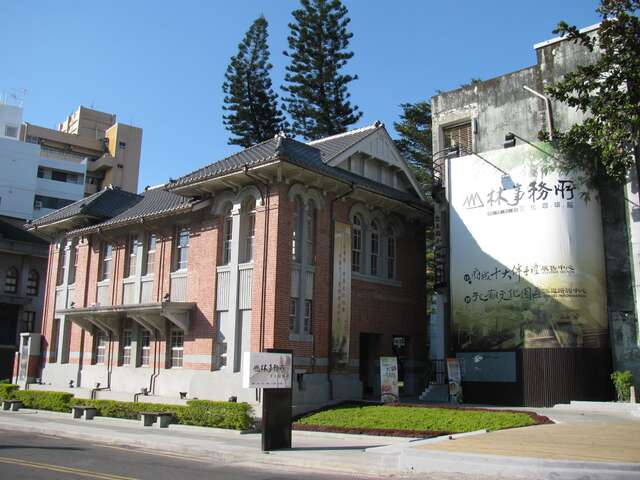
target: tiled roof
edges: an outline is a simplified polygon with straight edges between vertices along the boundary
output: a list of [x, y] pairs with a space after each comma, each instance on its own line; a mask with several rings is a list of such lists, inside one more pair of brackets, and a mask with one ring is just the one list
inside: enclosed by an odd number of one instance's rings
[[321, 139], [310, 142], [308, 144], [320, 150], [322, 161], [326, 163], [352, 146], [370, 135], [382, 127], [382, 123], [376, 122], [375, 124], [362, 128], [353, 130]]
[[230, 156], [201, 168], [170, 182], [167, 188], [171, 189], [186, 185], [218, 176], [227, 173], [244, 168], [245, 165], [254, 166], [261, 163], [273, 157], [276, 151], [277, 143], [277, 137], [265, 141], [254, 146], [245, 149]]
[[27, 228], [38, 227], [47, 225], [67, 219], [77, 215], [81, 215], [96, 218], [108, 218], [118, 214], [125, 210], [138, 201], [138, 195], [115, 188], [108, 187], [104, 189], [69, 205], [32, 221], [27, 224]]
[[74, 231], [74, 233], [79, 233], [126, 224], [134, 222], [144, 218], [151, 218], [177, 212], [178, 211], [189, 208], [195, 201], [191, 198], [182, 196], [165, 190], [163, 186], [150, 189], [138, 195], [135, 203], [127, 209], [109, 219], [97, 224], [82, 228]]
[[[277, 150], [279, 136], [243, 150], [221, 160], [194, 171], [170, 183], [167, 189], [173, 189], [242, 169], [246, 164], [250, 167], [266, 163], [274, 158]], [[380, 122], [370, 126], [336, 135], [308, 143], [304, 155], [318, 156], [319, 160], [325, 163], [382, 127]], [[301, 142], [286, 138], [284, 149], [293, 148], [298, 154], [304, 150], [298, 145], [306, 145]], [[288, 152], [279, 152], [285, 154]]]

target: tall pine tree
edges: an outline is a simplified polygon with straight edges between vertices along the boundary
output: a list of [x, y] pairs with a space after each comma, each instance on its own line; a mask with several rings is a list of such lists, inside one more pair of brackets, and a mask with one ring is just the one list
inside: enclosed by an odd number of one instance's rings
[[353, 56], [353, 52], [348, 51], [349, 40], [354, 35], [346, 30], [350, 21], [347, 9], [339, 0], [301, 0], [301, 8], [292, 12], [295, 21], [289, 24], [290, 32], [288, 39], [289, 50], [283, 53], [290, 58], [290, 63], [286, 68], [285, 83], [283, 89], [289, 96], [284, 99], [286, 109], [293, 120], [292, 133], [303, 136], [307, 139], [315, 139], [343, 132], [363, 115], [356, 106], [351, 105], [347, 85], [358, 77], [339, 72]]
[[432, 122], [431, 105], [425, 100], [414, 104], [406, 103], [400, 105], [403, 110], [399, 122], [394, 122], [394, 127], [400, 136], [395, 142], [398, 148], [409, 163], [424, 193], [428, 195], [431, 193], [433, 175], [432, 154]]
[[262, 15], [252, 25], [239, 45], [237, 54], [231, 58], [225, 75], [226, 81], [222, 84], [225, 95], [223, 108], [226, 113], [223, 117], [224, 125], [233, 134], [227, 143], [248, 147], [273, 137], [287, 127], [283, 113], [278, 107], [278, 96], [273, 90], [269, 72], [272, 66], [269, 62], [270, 55], [267, 43], [267, 21]]

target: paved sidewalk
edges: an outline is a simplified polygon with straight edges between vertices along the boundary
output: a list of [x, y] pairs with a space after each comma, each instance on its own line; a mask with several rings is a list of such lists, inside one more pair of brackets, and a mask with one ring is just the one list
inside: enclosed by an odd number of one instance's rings
[[463, 453], [470, 453], [527, 457], [545, 459], [640, 463], [640, 421], [619, 421], [615, 422], [573, 423], [542, 425], [533, 428], [521, 428], [491, 432], [485, 435], [462, 438], [452, 441], [423, 445], [418, 448], [429, 450]]
[[[611, 448], [605, 456], [602, 452], [597, 460], [558, 455], [554, 456], [542, 452], [537, 456], [523, 454], [523, 450], [507, 449], [508, 440], [500, 446], [498, 440], [491, 440], [498, 434], [515, 434], [521, 437], [521, 444], [526, 445], [529, 438], [550, 439], [556, 436], [556, 432], [544, 432], [546, 426], [537, 426], [441, 441], [412, 439], [294, 431], [292, 449], [263, 454], [260, 450], [260, 434], [242, 434], [234, 431], [177, 425], [172, 425], [167, 429], [145, 428], [135, 421], [97, 417], [92, 421], [74, 420], [67, 414], [23, 410], [19, 412], [0, 412], [0, 429], [4, 429], [81, 439], [98, 444], [133, 447], [169, 452], [197, 457], [199, 461], [222, 462], [241, 462], [254, 464], [304, 467], [320, 471], [348, 472], [354, 475], [409, 476], [433, 479], [544, 479], [548, 478], [579, 479], [640, 479], [640, 464], [627, 461], [635, 458], [633, 447], [638, 448], [637, 421], [629, 425], [622, 417], [598, 416], [635, 438], [627, 438], [628, 449], [621, 453]], [[560, 415], [566, 423], [547, 427], [562, 427], [566, 425], [583, 423], [599, 437], [593, 416], [584, 417], [572, 412]], [[567, 433], [556, 445], [569, 441], [571, 436]], [[595, 444], [581, 447], [586, 451], [599, 447]], [[469, 442], [473, 445], [468, 448], [459, 448]], [[483, 451], [479, 450], [481, 445], [489, 445]], [[614, 441], [613, 436], [602, 442]]]

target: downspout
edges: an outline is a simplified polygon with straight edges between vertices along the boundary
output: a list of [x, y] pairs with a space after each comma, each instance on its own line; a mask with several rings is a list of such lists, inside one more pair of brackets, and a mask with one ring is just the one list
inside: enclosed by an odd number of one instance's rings
[[262, 190], [258, 189], [262, 198], [263, 203], [265, 210], [265, 225], [263, 235], [263, 257], [261, 289], [260, 328], [259, 345], [260, 351], [264, 351], [264, 347], [266, 315], [265, 311], [266, 301], [267, 264], [268, 254], [268, 248], [270, 209], [270, 192], [269, 185], [261, 179], [250, 174], [248, 164], [245, 163], [243, 172], [246, 176], [264, 186], [265, 191], [263, 194]]
[[552, 112], [551, 107], [551, 100], [545, 95], [536, 91], [525, 85], [522, 87], [527, 91], [540, 98], [545, 101], [546, 119], [548, 134], [551, 141], [554, 136], [554, 132]]
[[154, 349], [153, 368], [153, 372], [150, 378], [148, 392], [155, 395], [155, 385], [156, 379], [159, 375], [159, 361], [158, 354], [159, 350], [158, 337], [158, 332], [155, 328], [153, 333], [154, 337]]
[[329, 291], [329, 296], [330, 318], [328, 324], [328, 334], [327, 339], [328, 343], [327, 354], [327, 378], [329, 385], [329, 390], [330, 400], [334, 400], [334, 392], [333, 383], [331, 377], [331, 371], [332, 363], [331, 359], [332, 349], [332, 334], [333, 312], [333, 294], [334, 272], [334, 260], [335, 238], [335, 217], [334, 206], [335, 202], [344, 198], [352, 194], [355, 190], [355, 183], [352, 182], [348, 191], [332, 199], [330, 203], [330, 228], [331, 232], [330, 237], [330, 268]]
[[113, 333], [109, 332], [108, 339], [109, 349], [108, 347], [107, 362], [107, 387], [98, 387], [91, 389], [90, 396], [91, 400], [96, 399], [96, 393], [99, 391], [110, 390], [110, 386], [112, 369], [113, 350], [112, 343], [112, 334]]

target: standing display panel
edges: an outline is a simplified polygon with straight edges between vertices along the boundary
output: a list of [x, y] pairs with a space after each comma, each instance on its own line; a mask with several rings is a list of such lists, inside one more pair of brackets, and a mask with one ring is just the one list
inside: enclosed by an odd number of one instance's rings
[[564, 174], [549, 168], [550, 155], [543, 152], [548, 146], [522, 146], [450, 159], [448, 164], [450, 201], [450, 256], [451, 314], [450, 347], [462, 361], [466, 400], [488, 401], [504, 403], [549, 404], [602, 394], [606, 388], [600, 378], [586, 385], [581, 370], [585, 362], [597, 360], [605, 375], [608, 358], [608, 337], [604, 254], [600, 207], [596, 192], [586, 190], [576, 174]]

